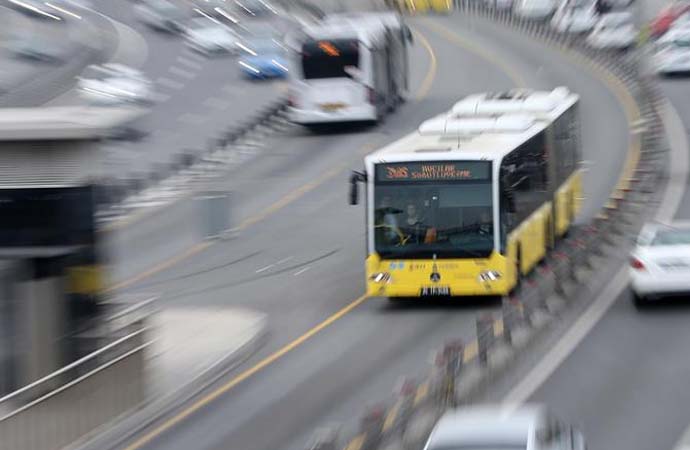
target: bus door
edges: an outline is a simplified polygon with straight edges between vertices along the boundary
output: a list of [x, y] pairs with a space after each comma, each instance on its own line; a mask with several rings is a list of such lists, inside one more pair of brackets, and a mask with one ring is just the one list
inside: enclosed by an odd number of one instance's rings
[[[301, 54], [301, 68], [303, 80], [306, 87], [301, 94], [298, 100], [300, 108], [310, 110], [321, 110], [331, 112], [344, 109], [348, 107], [361, 105], [369, 101], [372, 94], [361, 78], [366, 78], [367, 67], [360, 48], [360, 42], [356, 39], [333, 39], [331, 40], [310, 40], [303, 44]], [[355, 73], [361, 74], [355, 77]]]

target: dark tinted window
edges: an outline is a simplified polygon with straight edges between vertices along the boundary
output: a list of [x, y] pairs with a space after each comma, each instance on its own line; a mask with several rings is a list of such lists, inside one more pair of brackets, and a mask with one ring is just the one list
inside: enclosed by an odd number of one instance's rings
[[349, 76], [345, 71], [346, 66], [359, 67], [359, 41], [350, 39], [338, 39], [332, 40], [309, 41], [304, 43], [302, 47], [302, 66], [303, 74], [305, 79], [340, 78]]
[[94, 243], [94, 194], [92, 189], [88, 187], [74, 188], [5, 189], [0, 191], [0, 247], [29, 246], [80, 245]]

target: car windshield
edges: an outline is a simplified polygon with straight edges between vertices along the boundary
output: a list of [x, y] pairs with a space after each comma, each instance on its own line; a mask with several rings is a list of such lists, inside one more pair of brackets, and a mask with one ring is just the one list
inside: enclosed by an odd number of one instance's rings
[[383, 257], [406, 258], [454, 257], [486, 257], [494, 250], [494, 233], [491, 171], [491, 163], [482, 161], [465, 161], [448, 163], [410, 163], [377, 165], [374, 205], [374, 240], [376, 252]]
[[690, 245], [690, 229], [674, 229], [670, 230], [661, 230], [656, 233], [649, 245], [652, 246], [684, 245]]

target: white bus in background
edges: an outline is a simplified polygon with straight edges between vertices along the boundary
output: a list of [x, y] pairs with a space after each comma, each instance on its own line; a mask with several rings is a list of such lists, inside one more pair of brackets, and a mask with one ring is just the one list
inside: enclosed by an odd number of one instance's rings
[[408, 86], [408, 64], [407, 45], [411, 40], [411, 34], [399, 15], [392, 13], [362, 13], [327, 16], [319, 25], [305, 28], [299, 35], [290, 38], [290, 44], [295, 50], [290, 62], [289, 117], [292, 122], [310, 127], [326, 124], [353, 122], [378, 122], [388, 113], [394, 110], [404, 99]]

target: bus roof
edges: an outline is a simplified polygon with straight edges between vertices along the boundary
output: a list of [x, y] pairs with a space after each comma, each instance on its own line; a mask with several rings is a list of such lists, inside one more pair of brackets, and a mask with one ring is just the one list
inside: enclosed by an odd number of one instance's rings
[[363, 21], [359, 21], [356, 19], [344, 19], [332, 22], [327, 22], [314, 26], [306, 27], [303, 32], [309, 37], [313, 39], [355, 39], [367, 46], [372, 46], [384, 38], [386, 31], [386, 26], [380, 21], [373, 21], [369, 20]]
[[364, 21], [372, 23], [377, 22], [385, 26], [398, 29], [402, 27], [403, 23], [403, 19], [400, 14], [393, 12], [345, 12], [341, 13], [329, 14], [323, 19], [322, 23], [336, 24], [341, 23], [344, 21], [355, 22], [360, 24]]
[[440, 160], [499, 160], [516, 148], [546, 128], [569, 108], [578, 101], [578, 96], [570, 92], [565, 88], [557, 88], [550, 92], [521, 90], [498, 94], [485, 93], [469, 96], [455, 104], [452, 110], [425, 121], [412, 133], [367, 156], [365, 160], [367, 164], [387, 162]]

